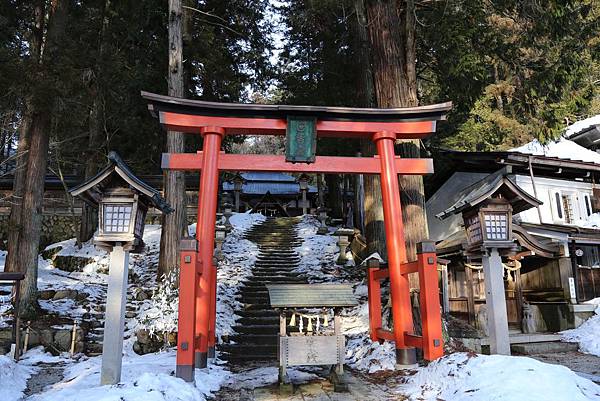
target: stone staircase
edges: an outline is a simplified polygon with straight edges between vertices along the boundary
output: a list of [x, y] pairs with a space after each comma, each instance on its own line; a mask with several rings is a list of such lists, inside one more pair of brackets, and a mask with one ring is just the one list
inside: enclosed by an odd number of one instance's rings
[[240, 362], [273, 360], [277, 359], [277, 346], [279, 327], [279, 317], [276, 311], [270, 308], [269, 299], [266, 285], [272, 283], [290, 284], [297, 283], [306, 283], [306, 279], [298, 274], [294, 269], [300, 264], [300, 257], [294, 249], [302, 243], [296, 232], [295, 227], [299, 220], [295, 218], [269, 218], [262, 223], [254, 226], [246, 232], [245, 238], [254, 242], [258, 245], [259, 253], [251, 275], [241, 287], [239, 295], [244, 309], [236, 311], [236, 315], [240, 316], [234, 329], [236, 333], [229, 337], [230, 342], [219, 347], [223, 358], [233, 362]]

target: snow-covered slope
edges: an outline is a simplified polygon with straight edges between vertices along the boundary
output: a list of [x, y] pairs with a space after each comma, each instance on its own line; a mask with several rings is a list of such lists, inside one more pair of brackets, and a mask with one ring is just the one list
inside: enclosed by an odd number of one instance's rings
[[561, 340], [569, 342], [578, 342], [580, 351], [586, 353], [592, 354], [600, 357], [600, 298], [596, 298], [597, 302], [599, 305], [595, 311], [595, 315], [593, 316], [576, 329], [568, 330], [561, 332]]
[[442, 358], [419, 370], [417, 374], [409, 380], [408, 384], [398, 389], [412, 401], [492, 401], [600, 401], [600, 387], [587, 379], [580, 377], [566, 367], [548, 364], [530, 358], [495, 355], [491, 356], [461, 353], [457, 353]]

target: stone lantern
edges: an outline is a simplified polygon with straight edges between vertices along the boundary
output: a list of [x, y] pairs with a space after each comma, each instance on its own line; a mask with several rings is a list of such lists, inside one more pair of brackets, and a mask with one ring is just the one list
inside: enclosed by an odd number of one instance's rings
[[307, 194], [309, 187], [308, 182], [309, 184], [309, 176], [305, 174], [303, 174], [298, 178], [298, 182], [300, 190], [302, 194], [301, 204], [300, 206], [302, 209], [302, 213], [303, 215], [307, 214], [308, 209], [309, 205], [307, 199]]
[[244, 181], [243, 177], [239, 174], [236, 174], [232, 181], [233, 181], [234, 191], [235, 200], [234, 207], [235, 205], [235, 210], [238, 214], [240, 211], [240, 195], [242, 191], [243, 187]]
[[227, 232], [227, 228], [223, 225], [217, 225], [215, 229], [215, 245], [216, 247], [215, 252], [215, 256], [217, 260], [217, 261], [221, 262], [225, 259], [222, 251], [222, 247], [226, 237]]
[[232, 204], [226, 201], [223, 205], [223, 216], [225, 217], [225, 221], [224, 224], [227, 230], [227, 231], [231, 231], [233, 227], [230, 221], [231, 216], [233, 215]]
[[95, 246], [110, 252], [110, 261], [103, 346], [101, 377], [101, 384], [115, 384], [120, 382], [127, 283], [130, 252], [139, 253], [144, 249], [143, 236], [145, 217], [149, 207], [153, 207], [165, 213], [169, 213], [173, 210], [160, 195], [158, 191], [144, 183], [132, 173], [115, 151], [108, 154], [109, 164], [96, 175], [85, 182], [73, 188], [69, 191], [72, 196], [77, 196], [93, 208], [98, 210], [99, 228], [93, 239]]
[[354, 234], [354, 229], [340, 228], [333, 234], [339, 238], [337, 244], [339, 248], [340, 253], [338, 259], [336, 260], [336, 264], [341, 265], [345, 265], [348, 260], [346, 256], [346, 250], [350, 243], [350, 239]]
[[480, 259], [483, 266], [486, 295], [486, 303], [488, 314], [488, 330], [490, 338], [490, 353], [510, 355], [510, 342], [504, 284], [504, 268], [501, 256], [513, 254], [516, 250], [512, 228], [512, 221], [513, 213], [519, 213], [530, 208], [539, 206], [542, 202], [530, 195], [524, 190], [511, 181], [507, 175], [511, 169], [490, 176], [467, 188], [454, 205], [436, 216], [442, 219], [454, 214], [462, 214], [467, 240], [465, 247], [465, 254], [472, 259]]
[[318, 220], [320, 221], [320, 225], [317, 231], [317, 234], [322, 235], [324, 235], [328, 233], [328, 229], [326, 224], [327, 216], [327, 208], [323, 207], [319, 207], [317, 210], [318, 216]]

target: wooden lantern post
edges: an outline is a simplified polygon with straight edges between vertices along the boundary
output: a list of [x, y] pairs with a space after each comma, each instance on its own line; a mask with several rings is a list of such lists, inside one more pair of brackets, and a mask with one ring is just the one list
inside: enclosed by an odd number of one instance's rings
[[98, 231], [94, 238], [94, 245], [110, 252], [110, 261], [106, 307], [101, 375], [101, 384], [117, 384], [121, 377], [122, 356], [129, 263], [129, 252], [139, 253], [144, 249], [143, 234], [147, 209], [151, 206], [169, 214], [172, 210], [160, 196], [159, 192], [139, 180], [115, 152], [110, 152], [108, 165], [95, 176], [69, 191], [72, 196], [80, 196], [84, 202], [97, 209], [99, 218]]

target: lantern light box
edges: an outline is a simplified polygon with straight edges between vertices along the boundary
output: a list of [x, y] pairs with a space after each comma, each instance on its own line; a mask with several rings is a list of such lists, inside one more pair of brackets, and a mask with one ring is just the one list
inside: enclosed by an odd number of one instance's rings
[[173, 211], [161, 196], [159, 192], [136, 177], [115, 151], [108, 154], [109, 164], [94, 177], [70, 190], [71, 195], [80, 197], [83, 201], [98, 210], [98, 231], [94, 238], [94, 244], [99, 247], [110, 251], [115, 243], [121, 243], [127, 251], [140, 252], [143, 248], [143, 239], [144, 223], [149, 207], [153, 207], [163, 212], [168, 213]]

